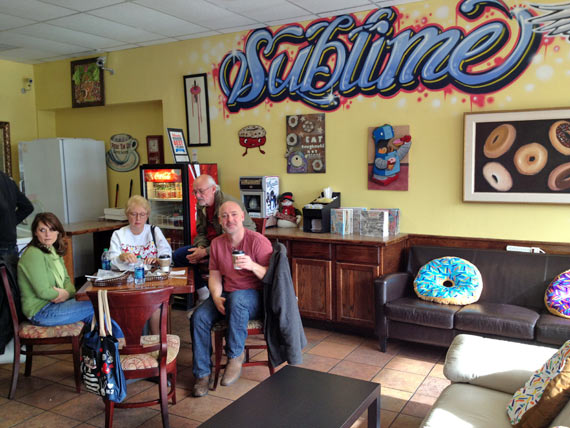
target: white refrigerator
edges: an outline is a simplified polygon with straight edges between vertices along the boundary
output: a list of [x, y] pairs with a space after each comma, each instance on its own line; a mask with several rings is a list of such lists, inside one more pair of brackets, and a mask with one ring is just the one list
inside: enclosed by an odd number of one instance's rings
[[[104, 142], [86, 138], [51, 138], [20, 142], [19, 146], [20, 186], [22, 190], [35, 206], [34, 212], [26, 221], [28, 229], [36, 213], [44, 211], [53, 212], [64, 224], [98, 219], [104, 212], [104, 208], [108, 207], [108, 192]], [[93, 240], [91, 234], [73, 236], [73, 253], [75, 277], [95, 272], [97, 266], [93, 266]]]

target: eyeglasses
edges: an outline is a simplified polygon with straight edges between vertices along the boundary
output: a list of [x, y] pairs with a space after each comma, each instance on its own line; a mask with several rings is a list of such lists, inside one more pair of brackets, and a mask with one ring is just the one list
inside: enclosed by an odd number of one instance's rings
[[146, 218], [148, 215], [148, 213], [139, 213], [129, 212], [128, 215], [133, 218]]
[[209, 187], [202, 189], [194, 189], [193, 192], [194, 195], [201, 194], [199, 195], [204, 195], [207, 191], [213, 187], [214, 186], [209, 186]]

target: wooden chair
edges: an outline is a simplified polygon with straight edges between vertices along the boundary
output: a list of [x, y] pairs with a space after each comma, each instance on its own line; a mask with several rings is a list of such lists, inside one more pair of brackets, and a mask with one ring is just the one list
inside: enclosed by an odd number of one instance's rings
[[[226, 320], [221, 320], [214, 324], [212, 330], [214, 333], [214, 382], [211, 389], [216, 390], [218, 383], [220, 371], [227, 365], [222, 363], [223, 345], [225, 337], [227, 333], [227, 324]], [[267, 366], [271, 375], [274, 375], [274, 368], [268, 359], [266, 360], [250, 361], [250, 350], [255, 349], [260, 349], [267, 350], [267, 345], [264, 338], [264, 344], [245, 344], [245, 358], [243, 364], [244, 367], [251, 366]], [[247, 330], [248, 336], [253, 335], [259, 335], [264, 333], [263, 322], [262, 320], [249, 320]]]
[[[27, 377], [31, 375], [33, 355], [42, 355], [73, 354], [74, 375], [77, 394], [81, 392], [80, 351], [80, 336], [84, 323], [80, 321], [75, 323], [50, 327], [35, 326], [26, 321], [20, 323], [18, 317], [17, 311], [5, 266], [0, 266], [0, 272], [5, 293], [9, 306], [13, 326], [14, 338], [14, 354], [12, 374], [12, 379], [10, 388], [8, 398], [13, 399], [15, 395], [19, 372], [21, 354], [26, 355], [25, 371], [24, 375]], [[45, 345], [64, 344], [67, 343], [71, 344], [71, 349], [52, 349], [39, 351], [33, 348], [37, 345]], [[26, 349], [22, 351], [21, 346], [25, 345]]]
[[[159, 398], [143, 402], [129, 402], [115, 403], [111, 401], [105, 400], [105, 428], [112, 428], [114, 408], [135, 408], [156, 405], [160, 405], [164, 428], [169, 426], [168, 405], [168, 400], [172, 399], [172, 404], [176, 404], [176, 360], [180, 346], [180, 337], [173, 335], [167, 334], [167, 322], [169, 303], [173, 288], [169, 287], [161, 289], [141, 289], [125, 291], [108, 291], [107, 295], [111, 317], [119, 324], [125, 336], [125, 346], [119, 349], [122, 368], [126, 379], [134, 379], [154, 377], [159, 377]], [[157, 309], [161, 309], [160, 322], [160, 335], [142, 336], [143, 328], [146, 322]], [[95, 314], [98, 314], [98, 307], [97, 290], [92, 290], [87, 293], [95, 309]], [[171, 388], [168, 392], [167, 377], [170, 376]]]
[[262, 234], [266, 234], [265, 233], [267, 218], [252, 218], [252, 220], [256, 225], [256, 231]]

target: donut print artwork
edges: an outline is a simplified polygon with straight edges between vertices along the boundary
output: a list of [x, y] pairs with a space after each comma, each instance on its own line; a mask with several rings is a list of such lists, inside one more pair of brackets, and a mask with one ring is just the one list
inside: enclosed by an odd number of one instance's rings
[[555, 149], [564, 155], [570, 155], [570, 122], [562, 120], [556, 122], [550, 127], [549, 134], [549, 138], [552, 145]]
[[483, 150], [486, 157], [494, 159], [499, 157], [506, 153], [512, 146], [516, 136], [516, 131], [513, 125], [509, 124], [503, 124], [498, 126], [490, 133], [485, 142]]
[[325, 114], [297, 114], [295, 115], [286, 116], [286, 132], [285, 134], [286, 146], [285, 158], [287, 159], [287, 173], [326, 173], [325, 142]]
[[511, 175], [507, 169], [504, 166], [497, 162], [490, 162], [484, 165], [482, 172], [484, 177], [491, 186], [495, 189], [499, 191], [504, 192], [508, 191], [512, 188], [513, 184], [513, 180]]
[[561, 191], [570, 188], [570, 162], [559, 165], [553, 169], [548, 178], [548, 187], [553, 191]]
[[515, 152], [514, 159], [514, 163], [517, 170], [520, 174], [527, 175], [536, 175], [543, 169], [546, 164], [548, 157], [548, 153], [545, 147], [538, 143], [530, 143], [521, 147]]

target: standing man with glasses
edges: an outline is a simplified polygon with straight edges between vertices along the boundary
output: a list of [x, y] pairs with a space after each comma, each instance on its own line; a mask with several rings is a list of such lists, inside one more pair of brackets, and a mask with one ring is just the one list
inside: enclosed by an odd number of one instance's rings
[[[248, 229], [255, 231], [256, 229], [255, 224], [248, 215], [242, 203], [233, 197], [221, 191], [213, 178], [209, 175], [203, 174], [196, 179], [193, 184], [193, 192], [197, 200], [197, 232], [192, 245], [179, 248], [174, 252], [173, 257], [174, 266], [178, 267], [194, 265], [207, 262], [210, 252], [210, 244], [212, 240], [224, 232], [218, 218], [220, 206], [227, 201], [232, 201], [238, 203], [244, 212], [244, 219], [243, 226]], [[195, 286], [198, 297], [198, 301], [193, 310], [210, 296], [207, 282], [203, 281], [198, 273], [198, 269], [194, 269], [195, 275]], [[188, 315], [190, 316], [193, 311], [192, 309]]]

